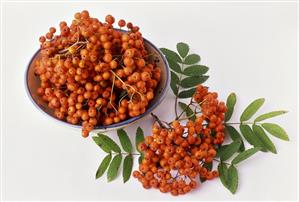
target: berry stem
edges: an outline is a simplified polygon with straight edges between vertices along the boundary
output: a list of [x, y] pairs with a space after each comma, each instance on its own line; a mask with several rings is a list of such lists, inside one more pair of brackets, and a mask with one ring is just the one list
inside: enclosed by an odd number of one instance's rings
[[123, 155], [130, 155], [128, 154], [133, 155], [139, 156], [142, 154], [136, 153], [129, 153], [123, 152], [119, 153], [111, 152], [112, 155], [122, 154]]
[[222, 163], [229, 165], [233, 165], [232, 164], [225, 162], [219, 160], [214, 158], [213, 160], [217, 162]]
[[154, 119], [159, 125], [161, 128], [168, 128], [169, 129], [170, 128], [168, 123], [166, 123], [167, 125], [166, 127], [163, 123], [155, 114], [151, 113], [151, 115]]
[[[175, 97], [175, 110], [176, 120], [179, 119], [177, 106], [178, 104], [178, 96], [180, 88], [181, 78], [182, 80], [182, 74], [180, 74], [179, 79], [179, 83], [177, 84], [178, 88], [178, 92], [176, 96]], [[180, 69], [182, 73], [182, 71], [184, 67], [184, 63], [183, 65], [184, 62], [184, 60], [181, 64]]]
[[253, 122], [225, 122], [225, 124], [230, 125], [234, 125], [247, 124], [256, 124]]

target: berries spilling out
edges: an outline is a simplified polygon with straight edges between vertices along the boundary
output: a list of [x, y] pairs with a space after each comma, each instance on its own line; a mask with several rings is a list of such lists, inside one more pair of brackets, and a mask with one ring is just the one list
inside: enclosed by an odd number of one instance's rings
[[155, 188], [164, 193], [169, 192], [173, 195], [185, 194], [198, 186], [197, 178], [211, 180], [218, 176], [218, 171], [207, 169], [205, 165], [211, 163], [216, 155], [216, 149], [223, 143], [224, 137], [224, 126], [223, 122], [226, 109], [224, 102], [219, 102], [217, 98], [217, 93], [211, 93], [204, 87], [200, 85], [197, 88], [193, 98], [197, 106], [201, 109], [201, 113], [196, 115], [195, 121], [189, 120], [183, 125], [183, 121], [175, 120], [171, 124], [165, 125], [154, 123], [152, 130], [152, 135], [145, 138], [145, 140], [138, 145], [144, 156], [138, 171], [133, 171], [133, 176], [139, 180], [144, 188]]
[[145, 112], [149, 104], [155, 95], [155, 90], [160, 80], [161, 68], [151, 61], [147, 50], [146, 50], [143, 38], [139, 28], [131, 23], [121, 19], [117, 23], [120, 28], [127, 26], [128, 31], [114, 29], [115, 18], [109, 14], [105, 18], [105, 22], [101, 22], [96, 18], [91, 18], [87, 10], [75, 14], [74, 19], [69, 26], [64, 21], [60, 23], [60, 33], [55, 35], [56, 31], [54, 27], [49, 28], [49, 32], [39, 38], [41, 45], [40, 58], [35, 61], [35, 74], [40, 78], [40, 86], [37, 91], [44, 101], [48, 103], [48, 107], [53, 109], [53, 113], [58, 119], [67, 121], [72, 124], [77, 124], [82, 125], [82, 136], [87, 137], [90, 131], [99, 125], [109, 125], [123, 121], [131, 117], [139, 116]]

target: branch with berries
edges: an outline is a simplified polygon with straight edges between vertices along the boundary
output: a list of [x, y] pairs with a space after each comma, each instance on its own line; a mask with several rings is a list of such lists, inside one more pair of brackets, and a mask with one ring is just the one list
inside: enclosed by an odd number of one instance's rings
[[[187, 193], [196, 188], [207, 180], [212, 180], [219, 177], [223, 185], [232, 193], [236, 192], [238, 185], [238, 164], [244, 161], [258, 152], [268, 152], [277, 153], [276, 147], [268, 136], [271, 135], [282, 140], [290, 141], [286, 131], [277, 124], [264, 121], [288, 112], [284, 110], [272, 111], [253, 118], [265, 102], [263, 98], [257, 99], [250, 103], [241, 114], [239, 122], [229, 122], [233, 114], [237, 99], [235, 93], [231, 93], [228, 97], [226, 103], [219, 100], [217, 92], [209, 92], [207, 87], [202, 85], [208, 78], [206, 74], [209, 68], [200, 64], [200, 56], [196, 54], [189, 54], [189, 46], [182, 42], [177, 44], [177, 52], [165, 48], [161, 49], [167, 60], [171, 69], [171, 88], [175, 97], [175, 118], [172, 122], [160, 120], [156, 115], [152, 114], [154, 121], [151, 134], [145, 137], [142, 129], [138, 127], [135, 137], [135, 152], [132, 144], [125, 130], [119, 129], [117, 133], [121, 146], [104, 134], [98, 134], [92, 138], [96, 143], [107, 155], [100, 164], [95, 177], [100, 178], [107, 170], [107, 180], [110, 181], [116, 178], [124, 156], [123, 167], [123, 182], [128, 181], [131, 175], [135, 156], [138, 156], [139, 167], [132, 175], [140, 182], [145, 189], [153, 188], [158, 189], [163, 193], [170, 193], [175, 196]], [[187, 98], [191, 99], [187, 105], [179, 100]], [[245, 147], [245, 141], [249, 144], [249, 148]]]

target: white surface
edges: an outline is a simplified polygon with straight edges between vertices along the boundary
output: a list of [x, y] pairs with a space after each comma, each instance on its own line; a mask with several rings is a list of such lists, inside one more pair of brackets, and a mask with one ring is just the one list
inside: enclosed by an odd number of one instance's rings
[[[3, 76], [3, 98], [2, 175], [3, 200], [170, 200], [297, 200], [297, 109], [296, 30], [296, 3], [118, 3], [101, 3], [4, 3], [3, 14]], [[25, 93], [23, 80], [25, 68], [31, 57], [38, 47], [38, 37], [46, 32], [50, 26], [57, 25], [62, 20], [70, 21], [74, 13], [88, 8], [91, 15], [103, 19], [106, 14], [113, 14], [117, 19], [123, 18], [140, 26], [144, 36], [159, 47], [175, 48], [176, 42], [185, 41], [191, 45], [191, 50], [201, 55], [202, 63], [210, 67], [210, 78], [206, 84], [219, 93], [221, 99], [225, 100], [228, 93], [235, 91], [238, 96], [234, 121], [238, 118], [242, 109], [252, 100], [259, 97], [266, 97], [266, 102], [260, 113], [274, 109], [289, 109], [289, 114], [273, 120], [284, 126], [290, 136], [291, 142], [283, 142], [271, 137], [277, 146], [278, 154], [262, 153], [239, 165], [239, 187], [236, 195], [231, 195], [221, 184], [218, 179], [205, 183], [198, 189], [187, 195], [175, 198], [154, 190], [144, 190], [134, 178], [124, 185], [121, 177], [108, 185], [106, 179], [94, 180], [95, 172], [103, 156], [100, 150], [90, 138], [82, 139], [79, 132], [62, 126], [48, 119], [31, 104]], [[172, 106], [173, 98], [171, 93], [155, 112], [163, 119], [170, 120], [173, 115]], [[139, 123], [149, 134], [151, 121], [148, 116], [146, 119], [126, 129], [133, 134]], [[110, 134], [113, 138], [116, 134]]]

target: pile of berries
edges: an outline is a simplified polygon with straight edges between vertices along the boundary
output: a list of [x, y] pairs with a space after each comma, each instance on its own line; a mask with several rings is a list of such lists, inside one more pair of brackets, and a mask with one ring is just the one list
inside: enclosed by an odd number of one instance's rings
[[224, 103], [217, 100], [217, 93], [210, 93], [204, 86], [198, 86], [193, 98], [196, 103], [201, 110], [201, 114], [196, 116], [195, 121], [189, 120], [183, 126], [180, 121], [176, 120], [167, 126], [155, 123], [152, 129], [152, 135], [146, 137], [144, 142], [141, 142], [138, 146], [143, 153], [144, 157], [139, 167], [139, 171], [134, 171], [132, 175], [141, 182], [144, 188], [155, 188], [164, 193], [169, 192], [173, 195], [185, 194], [198, 186], [197, 177], [208, 180], [218, 177], [218, 172], [214, 170], [209, 171], [203, 164], [211, 163], [216, 155], [216, 149], [223, 143], [224, 137], [224, 114], [226, 111], [226, 107]]
[[41, 46], [40, 57], [35, 63], [35, 73], [40, 79], [40, 86], [37, 91], [44, 101], [48, 103], [48, 107], [53, 109], [53, 113], [58, 119], [65, 120], [72, 124], [79, 124], [83, 126], [82, 130], [82, 134], [85, 138], [93, 128], [98, 125], [110, 125], [144, 113], [150, 102], [154, 97], [155, 90], [160, 80], [161, 69], [153, 62], [149, 59], [149, 55], [145, 47], [144, 41], [138, 27], [129, 22], [127, 24], [123, 19], [119, 20], [118, 25], [121, 28], [126, 26], [129, 30], [125, 31], [112, 28], [115, 21], [113, 16], [107, 15], [104, 22], [100, 22], [98, 19], [90, 17], [88, 11], [83, 11], [75, 14], [72, 23], [68, 26], [66, 22], [60, 22], [60, 34], [55, 35], [56, 29], [52, 26], [47, 33], [39, 39]]

